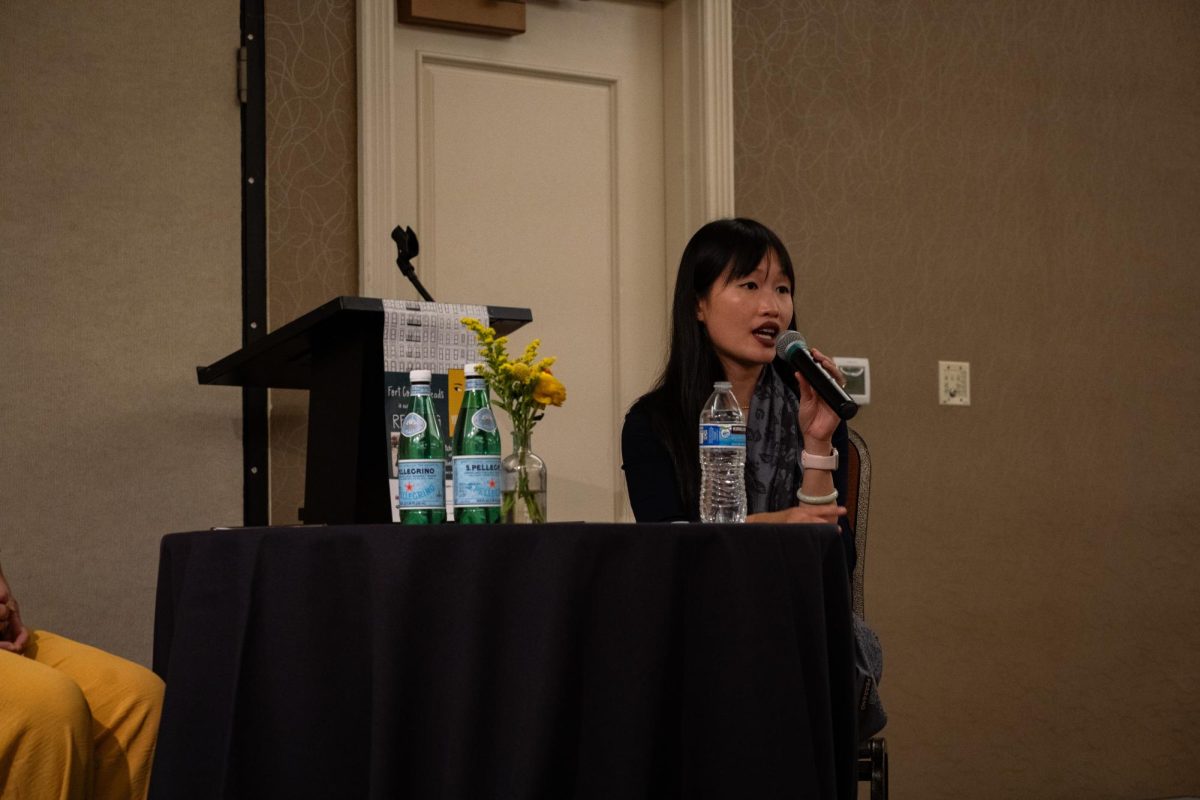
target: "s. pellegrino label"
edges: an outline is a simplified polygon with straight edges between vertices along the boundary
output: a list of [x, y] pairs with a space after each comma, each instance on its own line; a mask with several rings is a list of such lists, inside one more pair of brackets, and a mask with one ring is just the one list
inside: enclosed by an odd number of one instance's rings
[[398, 505], [401, 511], [410, 510], [445, 510], [444, 460], [440, 459], [398, 459], [397, 464], [398, 490]]
[[500, 482], [501, 472], [500, 457], [492, 455], [467, 456], [453, 456], [452, 462], [453, 468], [454, 502], [456, 509], [466, 507], [499, 508], [501, 504], [501, 491]]

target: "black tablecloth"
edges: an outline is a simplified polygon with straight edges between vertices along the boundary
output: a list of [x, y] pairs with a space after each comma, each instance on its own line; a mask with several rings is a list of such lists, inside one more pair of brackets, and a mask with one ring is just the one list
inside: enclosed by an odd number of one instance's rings
[[207, 798], [845, 798], [855, 797], [853, 650], [846, 569], [834, 526], [554, 525], [541, 526], [268, 528], [172, 534], [162, 540], [155, 627], [154, 668], [168, 684], [150, 793], [159, 800]]

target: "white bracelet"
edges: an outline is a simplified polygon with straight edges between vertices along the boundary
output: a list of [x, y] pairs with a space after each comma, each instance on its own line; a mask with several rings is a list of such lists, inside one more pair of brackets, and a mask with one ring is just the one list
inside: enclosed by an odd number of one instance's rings
[[802, 490], [798, 489], [796, 495], [798, 500], [802, 503], [808, 505], [825, 505], [834, 503], [838, 498], [838, 492], [836, 489], [830, 494], [824, 496], [814, 497], [803, 494]]

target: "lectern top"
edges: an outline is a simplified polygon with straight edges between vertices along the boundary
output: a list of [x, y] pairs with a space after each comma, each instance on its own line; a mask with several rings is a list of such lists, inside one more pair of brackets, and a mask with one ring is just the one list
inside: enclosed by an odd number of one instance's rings
[[[200, 384], [302, 389], [311, 389], [313, 349], [346, 337], [373, 336], [377, 339], [382, 336], [384, 316], [383, 301], [377, 298], [342, 296], [333, 299], [260, 339], [208, 366], [196, 367]], [[490, 325], [501, 335], [509, 334], [533, 320], [528, 308], [488, 306]]]

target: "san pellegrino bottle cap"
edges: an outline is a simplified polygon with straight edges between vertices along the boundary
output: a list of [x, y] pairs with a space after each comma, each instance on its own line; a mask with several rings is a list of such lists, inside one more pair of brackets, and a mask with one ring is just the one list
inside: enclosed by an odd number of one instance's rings
[[431, 383], [431, 370], [412, 370], [409, 375], [410, 383]]
[[728, 390], [732, 388], [732, 383], [725, 381], [718, 381], [714, 383], [714, 390]]
[[468, 363], [464, 365], [464, 377], [480, 377], [480, 364], [476, 363]]

